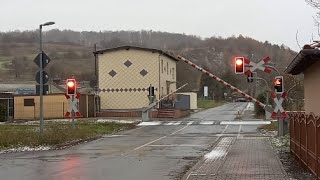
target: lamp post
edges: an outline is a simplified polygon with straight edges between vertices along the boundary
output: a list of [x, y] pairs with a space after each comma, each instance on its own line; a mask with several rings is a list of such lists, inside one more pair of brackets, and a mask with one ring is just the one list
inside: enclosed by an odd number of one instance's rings
[[272, 69], [276, 71], [279, 76], [280, 76], [280, 73], [278, 69], [273, 66], [269, 65], [263, 65], [263, 67], [271, 68]]
[[41, 24], [39, 25], [40, 35], [39, 33], [40, 39], [40, 66], [39, 70], [40, 74], [40, 86], [39, 90], [40, 96], [40, 128], [40, 132], [42, 135], [44, 127], [43, 109], [43, 59], [42, 42], [42, 28], [43, 26], [47, 26], [55, 24], [55, 22], [47, 22], [43, 24]]

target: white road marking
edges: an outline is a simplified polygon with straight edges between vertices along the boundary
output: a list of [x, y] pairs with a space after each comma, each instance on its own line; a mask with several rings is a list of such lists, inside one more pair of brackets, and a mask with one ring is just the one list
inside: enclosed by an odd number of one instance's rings
[[196, 175], [198, 174], [191, 173], [187, 176], [186, 180], [188, 180], [191, 175]]
[[214, 124], [214, 121], [202, 121], [198, 124], [203, 125], [210, 125]]
[[191, 125], [194, 121], [191, 121], [187, 123], [187, 125]]
[[154, 121], [150, 122], [142, 122], [137, 125], [139, 126], [150, 126], [159, 125], [162, 123], [159, 121]]
[[152, 141], [151, 141], [136, 148], [133, 150], [137, 150], [149, 145], [164, 138], [168, 136], [164, 136], [162, 137], [161, 137]]
[[[163, 136], [159, 138], [149, 142], [138, 147], [134, 149], [134, 151], [138, 150], [153, 143], [158, 141], [162, 139], [167, 137], [168, 136]], [[188, 125], [176, 131], [169, 135], [173, 135], [179, 132], [188, 127]]]
[[223, 131], [221, 131], [223, 132], [219, 134], [222, 135], [223, 135], [228, 127], [228, 124]]
[[176, 131], [169, 135], [173, 135], [181, 131], [189, 126], [190, 125], [186, 125], [186, 126]]
[[220, 124], [223, 125], [262, 125], [271, 124], [271, 122], [269, 121], [221, 121]]
[[119, 135], [116, 134], [114, 135], [105, 136], [108, 138], [115, 137], [125, 137], [129, 135], [124, 135], [118, 134]]
[[177, 125], [181, 124], [181, 121], [178, 121], [173, 124], [173, 125]]
[[242, 125], [240, 125], [239, 128], [237, 137], [239, 138], [241, 134], [241, 131]]
[[149, 145], [147, 146], [154, 147], [203, 147], [207, 145], [203, 145], [199, 144], [201, 145], [189, 144], [159, 144], [157, 145]]

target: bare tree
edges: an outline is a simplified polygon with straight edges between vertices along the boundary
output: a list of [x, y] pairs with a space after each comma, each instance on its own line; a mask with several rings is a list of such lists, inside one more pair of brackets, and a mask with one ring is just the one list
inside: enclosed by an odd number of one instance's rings
[[[319, 10], [320, 11], [320, 0], [305, 0], [309, 5]], [[315, 22], [318, 27], [319, 27], [320, 13], [320, 12], [318, 12], [317, 13], [316, 17], [314, 17]]]

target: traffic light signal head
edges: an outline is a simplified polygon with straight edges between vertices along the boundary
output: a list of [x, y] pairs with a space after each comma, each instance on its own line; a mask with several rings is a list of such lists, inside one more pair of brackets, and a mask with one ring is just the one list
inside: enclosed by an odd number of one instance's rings
[[243, 74], [244, 72], [244, 57], [236, 57], [235, 60], [235, 73], [238, 74]]
[[274, 89], [276, 94], [282, 94], [284, 91], [284, 87], [283, 76], [276, 76], [274, 79]]
[[77, 86], [76, 84], [76, 80], [74, 79], [67, 79], [66, 83], [67, 87], [67, 94], [70, 95], [75, 95], [76, 93]]
[[253, 82], [253, 73], [252, 72], [248, 74], [247, 77], [247, 82], [249, 83]]

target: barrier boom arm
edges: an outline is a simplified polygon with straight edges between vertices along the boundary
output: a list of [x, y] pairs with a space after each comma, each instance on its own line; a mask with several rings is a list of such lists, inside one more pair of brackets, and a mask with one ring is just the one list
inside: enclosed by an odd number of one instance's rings
[[142, 110], [144, 112], [145, 112], [157, 105], [158, 103], [171, 95], [175, 93], [179, 90], [183, 88], [189, 84], [187, 83], [183, 85], [177, 89], [170, 93], [158, 100], [159, 101], [154, 102]]
[[185, 62], [191, 66], [195, 68], [205, 74], [211, 77], [234, 91], [238, 92], [239, 93], [247, 98], [248, 98], [248, 100], [253, 102], [262, 107], [267, 110], [267, 111], [271, 112], [273, 110], [267, 109], [267, 106], [258, 100], [242, 91], [239, 89], [235, 87], [223, 80], [211, 73], [207, 71], [195, 64], [189, 60], [179, 55], [178, 54], [177, 58]]

